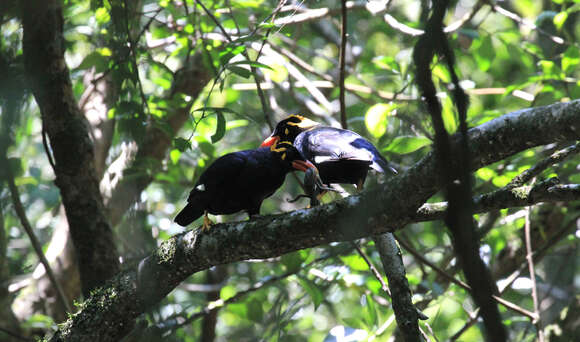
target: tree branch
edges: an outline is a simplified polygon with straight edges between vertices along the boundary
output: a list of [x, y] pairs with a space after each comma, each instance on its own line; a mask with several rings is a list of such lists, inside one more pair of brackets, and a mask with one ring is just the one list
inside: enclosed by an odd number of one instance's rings
[[[131, 327], [135, 318], [160, 301], [181, 282], [192, 274], [216, 265], [254, 258], [270, 258], [293, 251], [337, 241], [347, 241], [402, 228], [412, 221], [417, 209], [442, 187], [437, 175], [434, 153], [430, 153], [401, 175], [389, 179], [379, 187], [324, 205], [283, 214], [257, 218], [247, 221], [215, 225], [207, 234], [193, 230], [177, 235], [161, 244], [160, 248], [142, 261], [137, 269], [130, 269], [113, 278], [107, 286], [94, 293], [81, 307], [80, 311], [65, 323], [50, 341], [102, 341], [119, 340]], [[566, 103], [558, 103], [548, 106], [521, 110], [503, 116], [470, 130], [469, 135], [471, 154], [470, 169], [474, 170], [532, 147], [555, 142], [572, 141], [580, 138], [580, 99]], [[450, 140], [454, 148], [459, 143], [456, 136]], [[456, 158], [452, 158], [452, 167], [458, 167]]]
[[[474, 197], [474, 213], [482, 213], [507, 208], [522, 207], [535, 204], [542, 202], [551, 202], [580, 200], [580, 184], [567, 184], [559, 185], [557, 179], [550, 179], [544, 182], [541, 182], [533, 186], [524, 186], [510, 189], [508, 188], [503, 188], [493, 192]], [[447, 209], [447, 202], [440, 202], [438, 203], [426, 203], [419, 208], [413, 219], [417, 222], [444, 219], [445, 213]]]

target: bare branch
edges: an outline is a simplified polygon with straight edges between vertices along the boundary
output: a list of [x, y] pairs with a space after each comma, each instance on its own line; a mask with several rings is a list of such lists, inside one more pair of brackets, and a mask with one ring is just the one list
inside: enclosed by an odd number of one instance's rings
[[42, 246], [35, 235], [32, 227], [26, 215], [24, 208], [20, 199], [20, 195], [17, 187], [15, 183], [12, 171], [5, 156], [0, 156], [4, 165], [7, 165], [6, 170], [8, 187], [9, 187], [14, 207], [15, 210], [24, 230], [30, 239], [31, 244], [44, 268], [53, 286], [56, 290], [57, 297], [67, 312], [73, 312], [65, 294], [61, 285], [57, 280], [51, 267], [42, 249]]

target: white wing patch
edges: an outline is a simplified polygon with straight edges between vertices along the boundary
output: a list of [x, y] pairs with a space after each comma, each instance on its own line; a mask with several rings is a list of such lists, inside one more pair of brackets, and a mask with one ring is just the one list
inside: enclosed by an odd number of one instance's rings
[[200, 184], [194, 188], [197, 189], [195, 190], [202, 192], [206, 190], [205, 185], [206, 184]]
[[314, 157], [314, 161], [317, 165], [318, 164], [331, 160], [335, 160], [337, 159], [336, 157], [328, 156], [316, 156]]

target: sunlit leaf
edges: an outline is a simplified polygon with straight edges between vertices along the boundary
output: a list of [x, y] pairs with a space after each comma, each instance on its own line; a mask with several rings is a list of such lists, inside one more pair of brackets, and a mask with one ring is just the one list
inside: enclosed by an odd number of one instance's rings
[[169, 157], [170, 155], [170, 159], [173, 164], [177, 164], [181, 155], [181, 151], [177, 149], [172, 149], [170, 152]]
[[230, 285], [225, 285], [227, 286], [222, 287], [220, 291], [220, 299], [224, 300], [224, 301], [234, 296], [236, 293], [237, 292], [234, 286]]
[[426, 137], [422, 136], [400, 136], [393, 139], [393, 141], [382, 151], [387, 151], [399, 154], [405, 154], [413, 152], [423, 147], [430, 145], [432, 141]]
[[452, 134], [456, 132], [458, 125], [458, 121], [455, 114], [455, 108], [453, 102], [449, 96], [442, 99], [442, 118], [446, 129], [448, 133]]
[[566, 21], [568, 17], [568, 13], [564, 11], [565, 12], [561, 12], [554, 16], [553, 20], [555, 27], [556, 25], [557, 30], [561, 30], [562, 27]]
[[340, 258], [344, 264], [350, 267], [352, 270], [357, 271], [366, 271], [369, 269], [368, 265], [365, 261], [360, 255], [356, 254], [350, 254], [352, 255], [342, 256]]
[[102, 25], [110, 21], [110, 17], [111, 19], [109, 12], [106, 8], [98, 8], [95, 12], [95, 18], [98, 24]]
[[580, 62], [580, 52], [578, 47], [574, 46], [571, 46], [564, 52], [563, 57], [561, 62], [562, 64], [562, 68], [564, 72], [571, 72]]
[[365, 115], [365, 124], [367, 129], [373, 136], [378, 138], [383, 135], [386, 131], [388, 122], [387, 119], [388, 115], [397, 107], [393, 104], [380, 103], [372, 106], [368, 109]]

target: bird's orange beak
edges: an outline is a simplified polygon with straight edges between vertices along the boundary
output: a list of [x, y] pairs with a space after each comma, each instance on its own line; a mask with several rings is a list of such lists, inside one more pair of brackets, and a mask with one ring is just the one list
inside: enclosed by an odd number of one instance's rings
[[264, 140], [260, 146], [261, 147], [268, 147], [274, 145], [279, 141], [280, 137], [276, 136], [271, 136]]
[[318, 173], [318, 171], [316, 167], [309, 161], [296, 160], [292, 162], [292, 167], [296, 169], [304, 172], [309, 169], [311, 168], [317, 171], [315, 172]]

